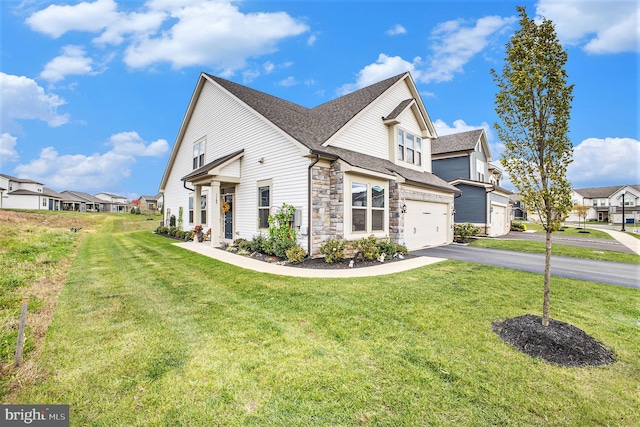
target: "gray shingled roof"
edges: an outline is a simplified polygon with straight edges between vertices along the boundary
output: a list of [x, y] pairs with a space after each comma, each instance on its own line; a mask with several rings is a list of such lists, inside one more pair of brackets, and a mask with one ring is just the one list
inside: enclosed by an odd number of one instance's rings
[[[104, 203], [105, 201], [101, 199], [97, 198], [92, 195], [88, 193], [72, 190], [66, 190], [60, 193], [64, 200], [74, 200], [93, 203]], [[70, 198], [64, 194], [69, 195], [76, 197], [76, 199]]]
[[[454, 192], [460, 192], [455, 187], [431, 173], [417, 171], [397, 165], [387, 160], [340, 148], [321, 145], [325, 142], [372, 102], [397, 82], [408, 74], [402, 73], [310, 109], [273, 96], [212, 75], [205, 74], [210, 78], [295, 139], [315, 152], [331, 154], [340, 158], [352, 166], [387, 174], [396, 174], [413, 183], [443, 189]], [[217, 159], [182, 178], [183, 181], [205, 174], [220, 163], [237, 154], [236, 153]], [[407, 99], [400, 103], [385, 119], [391, 118], [401, 113], [414, 99]]]
[[205, 74], [210, 78], [237, 97], [295, 139], [309, 148], [316, 148], [326, 141], [356, 115], [399, 80], [407, 74], [403, 73], [333, 100], [310, 109], [282, 99], [212, 75]]
[[62, 198], [62, 195], [59, 193], [49, 188], [45, 187], [43, 189], [43, 194], [51, 198]]
[[10, 180], [14, 182], [23, 183], [29, 183], [38, 184], [42, 185], [42, 183], [29, 179], [21, 178], [19, 178], [5, 174], [0, 174], [0, 176], [1, 176]]
[[336, 147], [327, 146], [320, 149], [322, 150], [314, 150], [311, 152], [317, 152], [321, 154], [326, 153], [334, 155], [338, 157], [350, 165], [363, 168], [375, 172], [393, 175], [395, 174], [400, 176], [411, 183], [433, 187], [459, 193], [460, 192], [457, 188], [431, 173], [425, 172], [421, 172], [411, 169], [399, 166], [388, 160]]
[[[609, 186], [577, 189], [574, 189], [575, 192], [581, 195], [586, 198], [592, 199], [595, 198], [608, 198], [617, 191], [626, 185], [619, 185], [617, 186]], [[631, 187], [639, 191], [640, 191], [640, 185], [628, 185]]]
[[482, 129], [477, 129], [475, 130], [453, 134], [440, 136], [436, 140], [432, 141], [432, 154], [441, 154], [459, 152], [473, 151], [477, 144], [483, 131]]
[[185, 181], [190, 179], [205, 175], [211, 170], [223, 164], [229, 160], [243, 153], [245, 149], [242, 149], [227, 155], [214, 160], [211, 162], [195, 170], [187, 175], [180, 180]]

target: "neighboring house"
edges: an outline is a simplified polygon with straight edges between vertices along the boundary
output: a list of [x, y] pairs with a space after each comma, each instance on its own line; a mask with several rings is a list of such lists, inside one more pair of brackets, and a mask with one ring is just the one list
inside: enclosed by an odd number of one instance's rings
[[138, 201], [137, 205], [140, 209], [150, 211], [155, 211], [161, 208], [159, 202], [160, 197], [161, 199], [161, 194], [153, 196], [141, 196], [136, 200]]
[[101, 212], [101, 206], [104, 201], [90, 194], [78, 191], [66, 190], [61, 192], [62, 200], [63, 210], [67, 210], [83, 212]]
[[510, 191], [500, 187], [502, 172], [495, 166], [490, 163], [492, 159], [485, 133], [483, 129], [442, 136], [432, 142], [432, 155], [433, 173], [449, 182], [462, 192], [460, 196], [455, 198], [455, 223], [470, 223], [481, 228], [481, 233], [491, 236], [499, 236], [508, 233], [510, 228], [509, 196], [512, 195]]
[[[579, 205], [590, 206], [586, 219], [588, 221], [595, 221], [615, 223], [622, 223], [623, 203], [623, 194], [624, 196], [624, 214], [626, 223], [632, 223], [640, 221], [640, 185], [621, 185], [617, 186], [610, 186], [590, 188], [573, 189], [571, 195], [574, 206]], [[574, 210], [566, 220], [578, 222], [584, 218], [579, 218]]]
[[512, 219], [519, 220], [527, 220], [528, 216], [527, 210], [522, 200], [522, 196], [519, 194], [512, 194], [508, 197], [512, 206]]
[[120, 196], [104, 192], [96, 193], [94, 197], [101, 200], [101, 204], [100, 211], [105, 212], [115, 212], [119, 213], [128, 212], [129, 208], [129, 200], [125, 197]]
[[450, 243], [453, 238], [453, 197], [459, 190], [431, 173], [431, 142], [437, 135], [411, 75], [403, 73], [310, 109], [203, 72], [199, 78], [181, 125], [160, 185], [160, 192], [164, 195], [165, 224], [182, 213], [182, 228], [189, 229], [200, 223], [212, 230], [211, 246], [267, 232], [269, 215], [274, 214], [284, 203], [296, 207], [293, 224], [298, 233], [298, 243], [313, 256], [318, 256], [321, 244], [333, 238], [357, 239], [371, 235], [387, 236], [411, 249]]
[[0, 203], [0, 207], [5, 208], [43, 210], [61, 210], [61, 195], [52, 190], [47, 188], [41, 183], [29, 179], [19, 178], [4, 174], [0, 174], [0, 184], [2, 200]]

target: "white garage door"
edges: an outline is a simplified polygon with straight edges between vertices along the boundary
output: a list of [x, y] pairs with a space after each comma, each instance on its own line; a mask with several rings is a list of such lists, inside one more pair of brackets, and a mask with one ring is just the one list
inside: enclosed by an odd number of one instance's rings
[[419, 249], [428, 246], [442, 245], [447, 243], [449, 221], [448, 208], [448, 204], [444, 203], [440, 203], [406, 200], [407, 211], [404, 215], [404, 240], [409, 250]]
[[491, 223], [490, 236], [498, 236], [506, 234], [506, 228], [505, 230], [506, 220], [506, 207], [497, 205], [492, 205], [491, 219]]

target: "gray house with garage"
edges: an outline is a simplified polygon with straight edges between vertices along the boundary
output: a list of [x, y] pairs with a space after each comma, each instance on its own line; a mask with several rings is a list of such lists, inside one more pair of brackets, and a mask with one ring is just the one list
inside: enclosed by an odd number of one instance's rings
[[478, 129], [465, 132], [441, 136], [432, 142], [432, 165], [433, 173], [447, 181], [462, 192], [454, 199], [455, 210], [454, 219], [455, 223], [471, 223], [480, 228], [482, 234], [490, 236], [499, 236], [508, 233], [510, 229], [510, 211], [509, 196], [513, 193], [499, 186], [503, 175], [501, 170], [491, 163], [492, 158], [484, 129]]

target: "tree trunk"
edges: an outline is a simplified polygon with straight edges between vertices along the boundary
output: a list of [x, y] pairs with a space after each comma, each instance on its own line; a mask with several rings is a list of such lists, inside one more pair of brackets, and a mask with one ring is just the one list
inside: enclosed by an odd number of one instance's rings
[[546, 240], [545, 263], [544, 286], [544, 296], [543, 307], [542, 326], [549, 326], [550, 291], [551, 267], [552, 232], [549, 229], [546, 232]]

